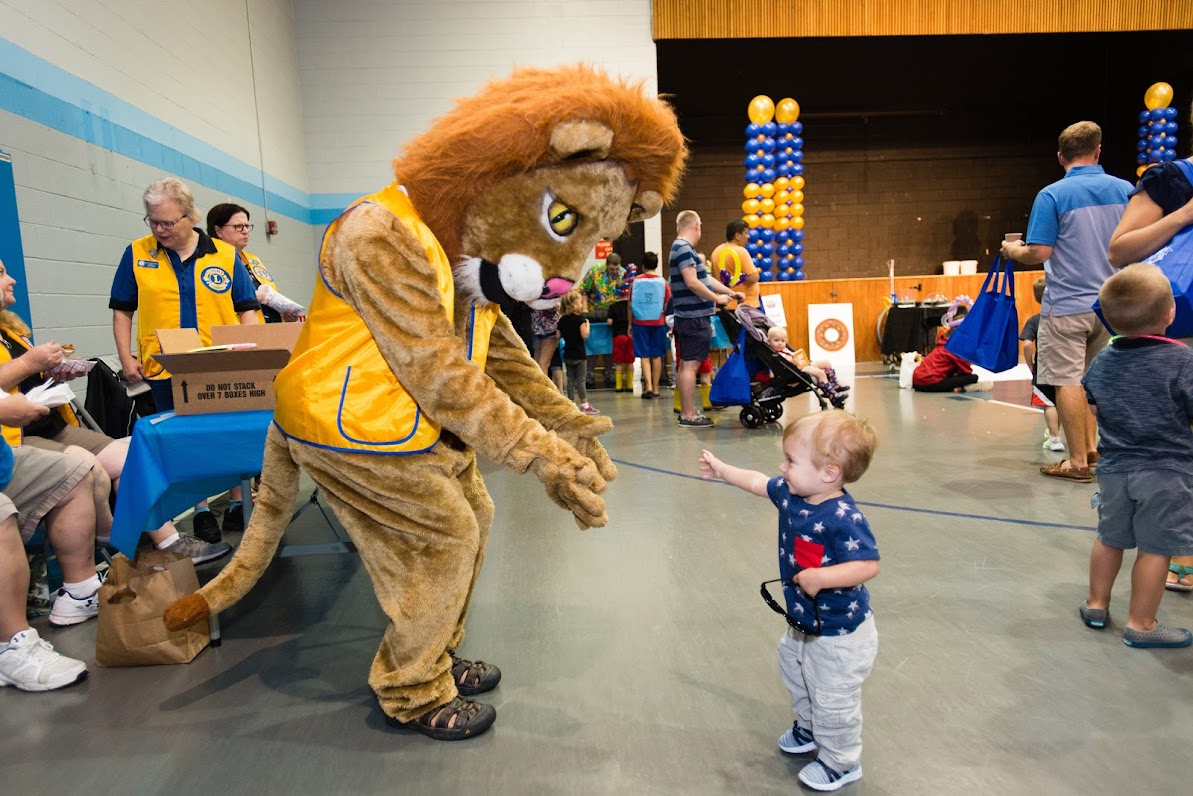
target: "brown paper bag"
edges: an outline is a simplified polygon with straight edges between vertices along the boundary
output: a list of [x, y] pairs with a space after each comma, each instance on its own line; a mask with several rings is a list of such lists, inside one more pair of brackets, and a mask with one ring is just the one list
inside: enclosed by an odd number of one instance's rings
[[121, 554], [114, 558], [107, 578], [99, 590], [99, 611], [96, 644], [96, 661], [99, 666], [123, 666], [188, 663], [209, 644], [208, 624], [203, 621], [177, 632], [167, 631], [162, 619], [164, 610], [177, 599], [197, 591], [199, 587], [193, 563], [186, 555], [154, 550], [141, 552], [133, 563]]

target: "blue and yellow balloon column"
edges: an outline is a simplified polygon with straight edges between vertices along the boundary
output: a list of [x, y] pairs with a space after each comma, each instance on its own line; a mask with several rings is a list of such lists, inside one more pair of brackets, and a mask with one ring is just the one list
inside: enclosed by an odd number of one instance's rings
[[798, 120], [800, 109], [795, 99], [784, 98], [776, 105], [768, 96], [759, 95], [750, 102], [748, 112], [750, 123], [746, 129], [746, 185], [744, 189], [743, 218], [750, 227], [750, 240], [746, 247], [760, 271], [760, 281], [805, 280], [804, 245], [804, 207], [803, 124]]
[[1141, 176], [1148, 169], [1160, 163], [1174, 161], [1177, 156], [1176, 151], [1177, 139], [1175, 134], [1178, 128], [1177, 118], [1178, 110], [1170, 105], [1174, 94], [1172, 87], [1165, 82], [1157, 82], [1148, 88], [1144, 96], [1145, 110], [1140, 113], [1139, 120], [1137, 151], [1137, 176]]

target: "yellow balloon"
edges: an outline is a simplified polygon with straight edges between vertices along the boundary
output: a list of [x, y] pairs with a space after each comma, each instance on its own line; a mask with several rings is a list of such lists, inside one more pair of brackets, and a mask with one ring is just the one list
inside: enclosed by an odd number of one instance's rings
[[1156, 164], [1149, 164], [1147, 165], [1142, 165], [1137, 168], [1137, 177], [1141, 177], [1151, 166]]
[[794, 194], [791, 190], [786, 190], [776, 195], [775, 199], [776, 203], [787, 204], [792, 203]]
[[769, 198], [764, 198], [759, 203], [761, 212], [764, 214], [769, 214], [774, 212], [775, 206], [775, 202]]
[[742, 193], [746, 199], [757, 198], [760, 194], [760, 187], [758, 183], [754, 182], [750, 182], [745, 187]]
[[760, 192], [762, 197], [768, 198], [773, 196], [775, 192], [775, 187], [773, 183], [763, 183], [760, 187]]
[[743, 219], [751, 229], [757, 228], [760, 223], [760, 219], [758, 215], [754, 214], [747, 214]]
[[1150, 86], [1146, 91], [1144, 97], [1145, 106], [1150, 110], [1167, 107], [1170, 103], [1174, 95], [1172, 87], [1168, 84], [1164, 82], [1157, 82]]
[[791, 184], [790, 180], [786, 177], [779, 176], [781, 177], [776, 178], [773, 184], [776, 191], [781, 192], [788, 190]]
[[804, 225], [804, 220], [802, 216], [798, 216], [793, 218], [791, 222], [791, 228], [797, 230], [803, 229]]
[[796, 203], [791, 206], [791, 215], [798, 217], [802, 216], [804, 212], [804, 205], [800, 203]]
[[789, 229], [792, 219], [786, 216], [777, 217], [773, 228], [777, 231], [784, 231]]
[[792, 191], [792, 195], [789, 201], [793, 203], [799, 203], [803, 201], [804, 197], [804, 193], [800, 190]]
[[743, 213], [748, 214], [758, 213], [760, 204], [758, 200], [752, 198], [744, 201], [741, 206]]
[[760, 224], [764, 229], [772, 229], [775, 223], [775, 217], [769, 213], [761, 215]]
[[797, 175], [791, 179], [791, 187], [796, 190], [802, 190], [805, 185], [805, 179], [801, 176]]
[[780, 123], [790, 124], [798, 120], [800, 109], [798, 102], [791, 98], [784, 98], [779, 102], [775, 108], [775, 120]]
[[775, 107], [773, 101], [768, 97], [764, 95], [759, 95], [751, 100], [748, 107], [748, 116], [751, 122], [762, 125], [770, 121], [774, 115]]
[[776, 216], [781, 215], [788, 217], [794, 216], [793, 209], [793, 205], [789, 204], [783, 204], [778, 207], [775, 212]]

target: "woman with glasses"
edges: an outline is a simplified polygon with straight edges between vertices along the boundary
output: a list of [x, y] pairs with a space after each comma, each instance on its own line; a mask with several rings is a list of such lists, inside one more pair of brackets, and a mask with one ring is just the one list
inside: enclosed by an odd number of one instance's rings
[[[211, 208], [207, 215], [207, 232], [211, 238], [221, 240], [234, 246], [246, 268], [255, 290], [259, 290], [263, 285], [277, 292], [276, 282], [258, 257], [246, 251], [250, 234], [255, 226], [249, 222], [250, 216], [249, 211], [240, 205], [229, 203], [221, 203]], [[259, 318], [266, 323], [290, 322], [300, 320], [300, 315], [293, 313], [280, 313], [275, 309], [262, 303]]]
[[[113, 312], [114, 337], [123, 372], [129, 381], [148, 381], [158, 412], [173, 409], [170, 375], [153, 357], [161, 351], [155, 330], [162, 329], [197, 328], [203, 346], [211, 345], [210, 328], [215, 325], [257, 324], [259, 306], [249, 274], [234, 246], [212, 238], [196, 225], [201, 220], [189, 187], [173, 177], [155, 181], [144, 191], [145, 221], [151, 233], [132, 242], [126, 249], [114, 278], [109, 305]], [[209, 511], [195, 514], [195, 536], [207, 542], [220, 542], [219, 529]], [[138, 314], [135, 357], [132, 352], [133, 318]], [[234, 502], [239, 500], [239, 486], [232, 496]]]

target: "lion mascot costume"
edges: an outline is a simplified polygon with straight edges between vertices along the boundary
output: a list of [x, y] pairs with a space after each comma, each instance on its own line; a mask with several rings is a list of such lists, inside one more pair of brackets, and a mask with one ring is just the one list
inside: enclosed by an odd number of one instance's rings
[[313, 478], [358, 549], [382, 609], [390, 619], [368, 679], [389, 724], [447, 741], [483, 733], [496, 719], [494, 707], [466, 698], [494, 688], [501, 674], [493, 665], [457, 658], [471, 594], [482, 565], [494, 509], [476, 465], [476, 452], [519, 473], [533, 471], [554, 503], [571, 512], [582, 529], [607, 523], [602, 493], [618, 472], [595, 437], [613, 428], [609, 419], [584, 416], [542, 373], [498, 305], [513, 298], [539, 310], [552, 307], [575, 285], [597, 240], [619, 238], [629, 223], [655, 215], [675, 195], [687, 150], [671, 107], [630, 85], [583, 66], [519, 71], [463, 101], [407, 146], [393, 164], [395, 182], [347, 208], [325, 232], [309, 316], [287, 367], [277, 376], [275, 421], [268, 434], [258, 503], [236, 555], [215, 579], [168, 608], [164, 620], [170, 628], [184, 628], [236, 603], [257, 582], [277, 549], [297, 494], [300, 466]]

